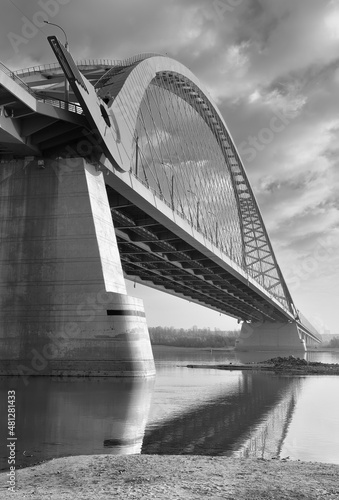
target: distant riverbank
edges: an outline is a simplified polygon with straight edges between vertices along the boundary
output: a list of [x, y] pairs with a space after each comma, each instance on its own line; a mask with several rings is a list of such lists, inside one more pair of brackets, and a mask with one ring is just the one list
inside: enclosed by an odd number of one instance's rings
[[[194, 352], [205, 351], [209, 352], [218, 351], [222, 352], [223, 351], [230, 352], [235, 351], [235, 346], [213, 347], [178, 346], [167, 344], [152, 344], [153, 351], [160, 352], [165, 352], [173, 350], [173, 352]], [[336, 353], [339, 353], [339, 348], [333, 348], [324, 346], [320, 348], [314, 349], [310, 349], [306, 352], [311, 353], [331, 352]], [[270, 356], [270, 351], [267, 351], [267, 360]]]
[[158, 353], [163, 352], [183, 352], [187, 353], [194, 352], [201, 352], [222, 351], [220, 352], [224, 351], [228, 352], [233, 351], [236, 349], [233, 347], [217, 347], [213, 348], [209, 347], [185, 347], [166, 345], [156, 344], [155, 346], [153, 343], [152, 347], [153, 351]]
[[240, 332], [239, 330], [230, 331], [212, 330], [208, 328], [200, 328], [194, 327], [190, 329], [180, 329], [172, 327], [149, 327], [150, 340], [152, 345], [163, 345], [187, 348], [227, 348], [232, 347], [234, 348], [236, 340], [239, 336]]

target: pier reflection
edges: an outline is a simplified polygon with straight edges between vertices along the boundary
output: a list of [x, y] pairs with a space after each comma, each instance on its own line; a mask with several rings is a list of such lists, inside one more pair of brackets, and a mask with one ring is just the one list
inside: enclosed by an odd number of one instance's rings
[[[46, 377], [30, 378], [28, 386], [24, 386], [19, 378], [11, 378], [1, 379], [1, 400], [6, 402], [8, 386], [16, 391], [16, 422], [17, 450], [16, 465], [18, 467], [61, 456], [88, 454], [123, 454], [140, 453], [149, 411], [154, 384], [154, 379], [107, 379], [96, 378], [88, 379], [55, 379]], [[7, 454], [5, 450], [1, 455], [0, 468], [7, 468]], [[0, 419], [4, 425], [6, 421], [5, 405], [1, 407]]]
[[238, 392], [218, 397], [201, 404], [195, 408], [146, 430], [141, 453], [154, 454], [191, 454], [239, 456], [251, 456], [270, 457], [279, 455], [282, 443], [294, 409], [295, 394], [302, 380], [293, 378], [274, 376], [268, 377], [264, 374], [243, 372], [241, 386]]

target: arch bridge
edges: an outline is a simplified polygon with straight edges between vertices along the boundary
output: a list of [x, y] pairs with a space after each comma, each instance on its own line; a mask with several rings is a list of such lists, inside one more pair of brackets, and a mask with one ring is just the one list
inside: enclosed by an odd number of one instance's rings
[[320, 342], [320, 335], [296, 308], [276, 259], [264, 222], [237, 149], [220, 111], [202, 84], [186, 67], [170, 58], [154, 54], [146, 54], [121, 61], [97, 60], [75, 62], [56, 37], [49, 37], [49, 42], [57, 59], [56, 63], [13, 72], [4, 66], [0, 66], [0, 137], [2, 268], [0, 283], [2, 288], [1, 327], [2, 373], [21, 371], [31, 374], [46, 373], [150, 374], [154, 369], [142, 302], [127, 295], [123, 277], [187, 299], [243, 321], [237, 349], [301, 349]]

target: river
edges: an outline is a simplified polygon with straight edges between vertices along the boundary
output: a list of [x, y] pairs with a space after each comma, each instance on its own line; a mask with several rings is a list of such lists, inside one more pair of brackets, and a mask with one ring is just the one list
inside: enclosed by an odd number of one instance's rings
[[[16, 390], [16, 467], [25, 466], [48, 459], [69, 455], [146, 453], [167, 454], [195, 454], [242, 457], [287, 458], [294, 460], [325, 462], [339, 464], [339, 376], [290, 376], [248, 371], [187, 368], [187, 364], [237, 363], [267, 359], [271, 354], [241, 354], [230, 351], [185, 349], [154, 346], [154, 353], [158, 375], [153, 379], [78, 378], [74, 379], [38, 377], [29, 378], [26, 383], [19, 377], [4, 377], [0, 379], [0, 430], [1, 446], [0, 469], [6, 468], [8, 453], [6, 446], [7, 418], [7, 390]], [[339, 352], [312, 352], [305, 355], [308, 360], [339, 363]]]

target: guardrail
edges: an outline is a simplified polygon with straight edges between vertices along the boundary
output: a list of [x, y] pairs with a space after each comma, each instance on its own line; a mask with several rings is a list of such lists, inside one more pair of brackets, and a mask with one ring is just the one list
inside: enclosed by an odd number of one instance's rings
[[62, 100], [42, 97], [38, 95], [34, 95], [38, 102], [43, 102], [58, 108], [78, 114], [84, 114], [83, 108], [78, 104]]
[[17, 73], [12, 71], [8, 68], [2, 63], [0, 61], [0, 70], [2, 71], [31, 95], [38, 101], [51, 105], [60, 109], [64, 109], [77, 114], [83, 114], [83, 108], [78, 104], [62, 100], [56, 99], [40, 96], [29, 87], [22, 79], [17, 76]]
[[[121, 60], [101, 59], [89, 59], [79, 60], [75, 62], [78, 67], [85, 66], [107, 66], [111, 67], [120, 66], [126, 66], [134, 64], [134, 63], [153, 56], [158, 56], [161, 54], [151, 53], [144, 53], [146, 54], [141, 54], [125, 59]], [[45, 71], [56, 69], [62, 69], [58, 63], [49, 63], [47, 64], [34, 66], [18, 70], [12, 73], [16, 75], [27, 76]]]
[[8, 76], [17, 83], [28, 92], [35, 97], [35, 93], [32, 90], [22, 79], [17, 76], [16, 72], [11, 71], [10, 69], [6, 67], [3, 63], [0, 62], [0, 69]]
[[[62, 69], [58, 63], [49, 63], [47, 64], [34, 66], [14, 71], [16, 75], [24, 75], [28, 76], [45, 71], [56, 69]], [[76, 61], [76, 66], [94, 66], [98, 65], [109, 66], [115, 66], [115, 61], [107, 59], [87, 59], [85, 60]]]

